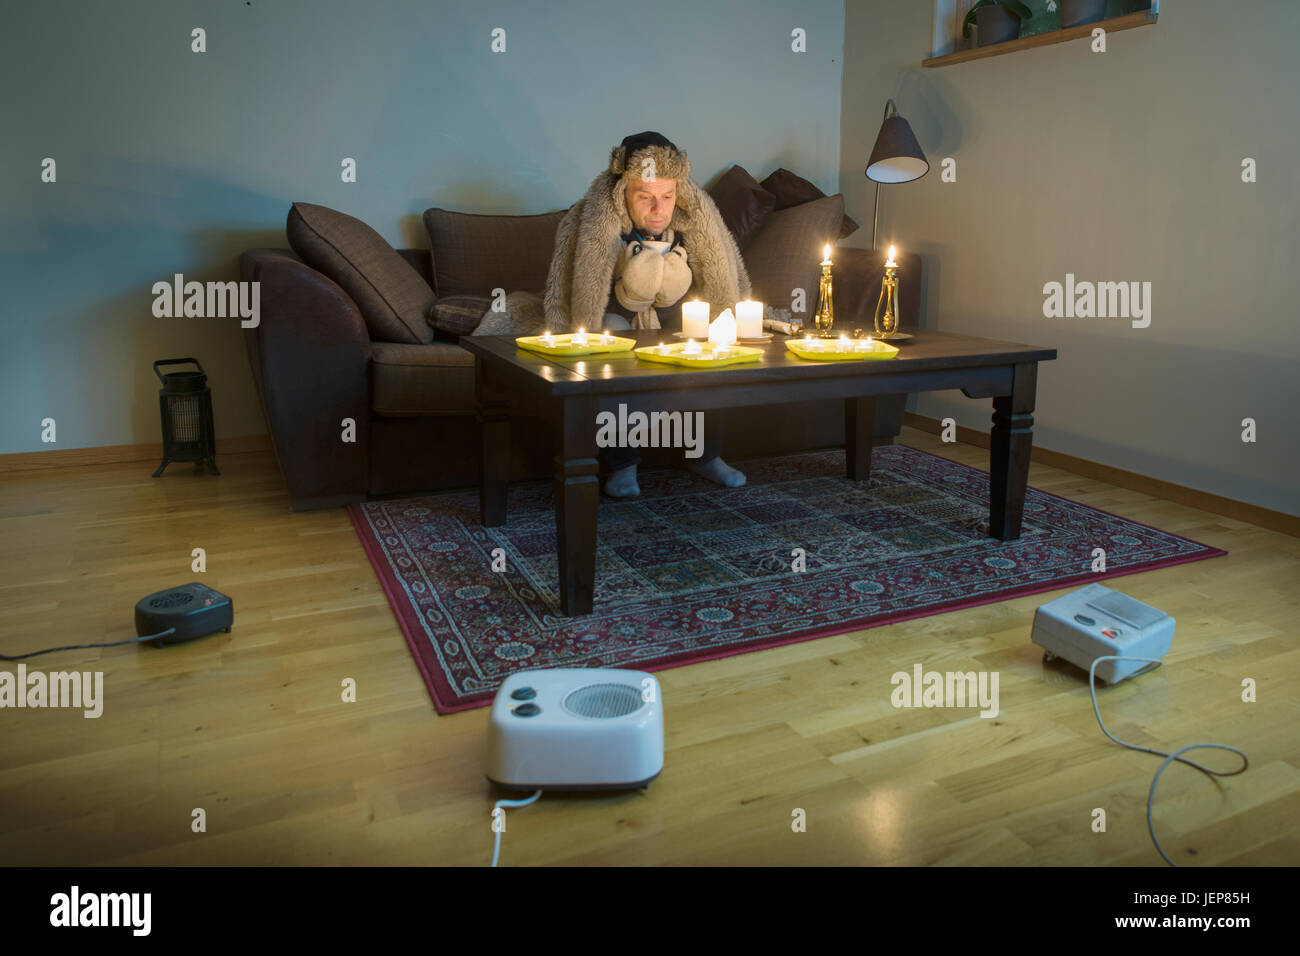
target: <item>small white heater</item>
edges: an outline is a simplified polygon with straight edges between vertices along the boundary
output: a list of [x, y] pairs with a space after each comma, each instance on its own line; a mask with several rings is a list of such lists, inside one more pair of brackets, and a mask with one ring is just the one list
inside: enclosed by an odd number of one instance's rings
[[662, 771], [664, 756], [663, 712], [657, 679], [647, 672], [619, 669], [555, 668], [515, 672], [502, 683], [491, 706], [487, 751], [487, 779], [501, 787], [529, 790], [612, 790], [644, 788]]
[[[1037, 608], [1030, 639], [1045, 649], [1045, 661], [1059, 656], [1087, 671], [1099, 656], [1128, 656], [1158, 661], [1170, 650], [1176, 622], [1172, 617], [1131, 597], [1098, 584], [1091, 584]], [[1131, 660], [1103, 662], [1096, 669], [1096, 676], [1109, 685], [1152, 669], [1158, 664]]]

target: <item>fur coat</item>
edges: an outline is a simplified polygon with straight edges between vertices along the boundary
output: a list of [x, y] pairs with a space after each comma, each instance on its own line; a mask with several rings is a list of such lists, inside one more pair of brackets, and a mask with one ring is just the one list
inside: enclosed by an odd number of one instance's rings
[[[615, 268], [623, 248], [622, 235], [634, 227], [627, 210], [625, 195], [627, 182], [622, 151], [615, 149], [609, 168], [596, 177], [583, 198], [572, 207], [559, 224], [544, 295], [515, 291], [506, 295], [505, 311], [487, 313], [473, 335], [559, 333], [600, 329], [611, 294]], [[709, 302], [714, 315], [751, 296], [750, 281], [738, 247], [712, 198], [687, 175], [679, 177], [675, 207], [668, 228], [680, 235], [694, 279], [683, 300], [696, 298]], [[665, 157], [659, 167], [672, 175], [672, 161]]]

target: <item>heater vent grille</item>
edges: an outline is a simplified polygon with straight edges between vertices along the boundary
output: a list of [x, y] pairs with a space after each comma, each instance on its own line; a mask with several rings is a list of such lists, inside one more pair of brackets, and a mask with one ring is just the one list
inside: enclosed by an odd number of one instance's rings
[[566, 696], [562, 706], [569, 712], [579, 716], [597, 718], [615, 718], [630, 714], [640, 709], [644, 702], [639, 688], [623, 684], [605, 683], [584, 686], [573, 691]]
[[194, 595], [187, 591], [177, 590], [152, 598], [149, 602], [150, 609], [164, 609], [180, 607], [195, 600]]

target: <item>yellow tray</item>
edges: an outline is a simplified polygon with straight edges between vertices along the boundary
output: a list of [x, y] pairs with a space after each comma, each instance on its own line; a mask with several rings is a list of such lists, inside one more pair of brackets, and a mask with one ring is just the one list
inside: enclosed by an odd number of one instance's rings
[[802, 359], [822, 361], [842, 361], [884, 359], [896, 358], [900, 348], [872, 339], [872, 349], [859, 351], [852, 348], [840, 350], [838, 340], [826, 340], [814, 339], [810, 342], [805, 339], [791, 339], [786, 340], [786, 347]]
[[552, 356], [573, 356], [602, 353], [621, 352], [630, 350], [637, 344], [635, 339], [616, 337], [611, 336], [611, 341], [605, 344], [601, 343], [601, 333], [587, 333], [587, 345], [581, 346], [572, 344], [574, 333], [557, 334], [553, 336], [554, 346], [544, 345], [542, 336], [528, 336], [515, 338], [516, 345], [529, 351]]
[[698, 343], [702, 348], [699, 356], [686, 356], [681, 353], [687, 343], [673, 343], [662, 346], [648, 346], [635, 349], [636, 357], [650, 361], [678, 365], [691, 368], [713, 368], [754, 361], [764, 355], [765, 349], [733, 345], [727, 347], [727, 354], [721, 358], [711, 358], [713, 349], [711, 343]]

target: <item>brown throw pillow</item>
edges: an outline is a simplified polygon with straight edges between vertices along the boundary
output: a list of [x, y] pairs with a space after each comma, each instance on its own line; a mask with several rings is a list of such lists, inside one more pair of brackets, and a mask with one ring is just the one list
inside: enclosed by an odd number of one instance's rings
[[466, 214], [431, 207], [422, 217], [430, 237], [435, 291], [440, 297], [470, 295], [491, 295], [494, 289], [530, 291], [540, 293], [544, 290], [554, 249], [556, 231], [567, 210], [528, 216]]
[[[814, 184], [786, 169], [781, 168], [769, 175], [759, 186], [776, 196], [776, 210], [781, 210], [822, 198], [826, 195]], [[837, 238], [845, 238], [860, 229], [860, 225], [846, 215], [842, 221]]]
[[777, 197], [765, 189], [741, 166], [733, 165], [708, 191], [740, 249], [744, 249], [759, 229], [765, 219], [776, 207]]
[[458, 336], [470, 335], [478, 326], [484, 315], [491, 306], [493, 300], [486, 296], [452, 296], [439, 299], [434, 302], [429, 317], [429, 323], [434, 329]]
[[[753, 298], [777, 309], [789, 309], [809, 324], [817, 305], [821, 259], [825, 244], [833, 245], [843, 216], [843, 195], [838, 194], [770, 213], [764, 226], [744, 254], [744, 261], [751, 280]], [[804, 291], [804, 309], [796, 311], [793, 297], [796, 288]]]
[[356, 303], [374, 340], [412, 344], [426, 344], [433, 341], [434, 335], [425, 318], [434, 297], [433, 291], [421, 275], [373, 229], [360, 220], [326, 207], [307, 203], [295, 202], [291, 206], [286, 225], [287, 238], [295, 253], [307, 264], [337, 283]]

